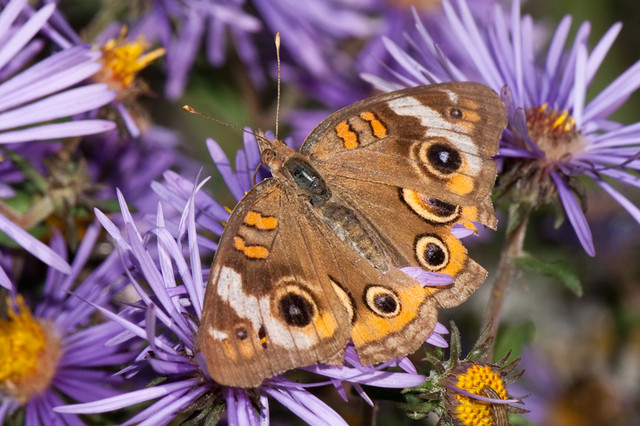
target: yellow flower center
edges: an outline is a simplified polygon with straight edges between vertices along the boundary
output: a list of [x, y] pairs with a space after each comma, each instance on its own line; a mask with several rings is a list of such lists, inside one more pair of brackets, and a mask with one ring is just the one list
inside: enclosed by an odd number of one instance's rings
[[101, 48], [103, 68], [94, 76], [94, 80], [100, 82], [107, 83], [110, 89], [115, 91], [120, 94], [129, 88], [137, 74], [154, 60], [164, 55], [166, 50], [160, 48], [146, 52], [151, 46], [145, 40], [141, 34], [136, 41], [131, 42], [127, 42], [126, 37], [127, 29], [123, 28], [118, 39], [111, 39]]
[[8, 313], [8, 319], [0, 319], [0, 393], [7, 395], [14, 399], [24, 403], [34, 396], [45, 390], [49, 385], [55, 373], [57, 364], [61, 354], [61, 342], [55, 331], [55, 327], [51, 324], [34, 318], [20, 296], [16, 297], [17, 311], [7, 297]]
[[530, 108], [526, 112], [526, 120], [530, 137], [535, 141], [538, 146], [545, 154], [546, 162], [567, 161], [574, 154], [583, 151], [585, 145], [584, 140], [581, 134], [576, 128], [576, 124], [574, 118], [570, 116], [567, 110], [561, 112], [548, 108], [547, 104], [541, 105], [543, 106]]
[[[500, 399], [507, 399], [507, 394], [502, 380], [499, 375], [492, 370], [490, 366], [474, 365], [467, 369], [465, 373], [458, 376], [457, 387], [479, 396], [490, 397], [485, 390], [486, 386], [490, 388], [498, 395]], [[477, 400], [461, 394], [456, 394], [455, 397], [458, 403], [456, 410], [457, 418], [465, 425], [472, 426], [490, 426], [495, 424], [490, 403]]]

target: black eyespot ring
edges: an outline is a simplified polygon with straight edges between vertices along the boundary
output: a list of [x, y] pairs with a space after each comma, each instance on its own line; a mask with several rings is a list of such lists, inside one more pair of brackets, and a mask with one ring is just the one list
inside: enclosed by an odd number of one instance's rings
[[417, 238], [414, 246], [417, 259], [422, 266], [430, 271], [438, 271], [444, 269], [449, 263], [450, 259], [449, 250], [445, 242], [435, 235], [424, 235]]
[[397, 294], [392, 290], [386, 287], [379, 285], [368, 285], [365, 289], [363, 296], [364, 302], [367, 307], [378, 316], [385, 318], [391, 318], [397, 316], [401, 311], [401, 302]]
[[438, 172], [444, 174], [450, 174], [458, 170], [462, 164], [462, 159], [459, 152], [450, 146], [440, 143], [436, 143], [429, 146], [426, 154], [426, 158], [430, 165]]
[[310, 324], [314, 315], [314, 304], [309, 299], [302, 295], [293, 292], [285, 294], [279, 301], [279, 308], [281, 316], [289, 326], [304, 327]]

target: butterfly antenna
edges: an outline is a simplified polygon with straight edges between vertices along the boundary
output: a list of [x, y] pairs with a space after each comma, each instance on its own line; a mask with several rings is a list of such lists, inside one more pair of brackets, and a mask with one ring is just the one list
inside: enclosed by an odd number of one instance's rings
[[257, 182], [256, 183], [257, 174], [260, 168], [261, 164], [260, 162], [256, 167], [253, 174], [252, 179], [253, 186], [255, 186]]
[[280, 49], [280, 33], [276, 31], [274, 43], [275, 41], [277, 64], [277, 88], [276, 111], [275, 134], [275, 139], [278, 140], [279, 130], [279, 118], [280, 108], [281, 86], [281, 72]]

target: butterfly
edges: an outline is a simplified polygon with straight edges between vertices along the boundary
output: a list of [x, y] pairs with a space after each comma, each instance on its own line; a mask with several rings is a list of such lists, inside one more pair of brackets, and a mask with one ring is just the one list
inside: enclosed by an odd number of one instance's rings
[[[346, 345], [351, 341], [365, 366], [413, 353], [435, 329], [438, 309], [459, 305], [486, 279], [487, 272], [467, 255], [465, 247], [450, 231], [456, 223], [472, 227], [474, 221], [494, 229], [497, 224], [490, 195], [496, 176], [495, 156], [506, 119], [503, 103], [493, 90], [478, 83], [458, 82], [415, 87], [374, 96], [334, 112], [315, 128], [297, 153], [282, 141], [257, 135], [262, 164], [270, 168], [272, 176], [253, 187], [231, 212], [211, 267], [197, 340], [211, 378], [222, 385], [237, 387], [258, 387], [264, 380], [293, 368], [315, 364], [342, 365]], [[397, 268], [416, 267], [453, 276], [452, 285], [427, 288]]]

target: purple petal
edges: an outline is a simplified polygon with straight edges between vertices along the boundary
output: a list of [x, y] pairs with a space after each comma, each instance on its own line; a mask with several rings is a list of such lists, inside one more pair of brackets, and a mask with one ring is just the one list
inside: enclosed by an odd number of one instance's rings
[[442, 348], [446, 348], [449, 346], [447, 341], [441, 336], [436, 332], [435, 331], [424, 341], [429, 344], [433, 346]]
[[619, 192], [612, 187], [608, 184], [600, 179], [596, 179], [596, 182], [624, 208], [628, 211], [637, 222], [640, 223], [640, 209], [636, 206]]
[[0, 85], [0, 110], [6, 110], [60, 91], [83, 81], [100, 70], [102, 66], [98, 60], [101, 56], [99, 51], [92, 51], [90, 45], [80, 45], [53, 55], [26, 69]]
[[638, 61], [617, 78], [595, 97], [585, 108], [584, 117], [585, 122], [598, 118], [602, 118], [606, 117], [618, 108], [640, 85], [640, 61]]
[[200, 379], [188, 379], [182, 381], [163, 385], [159, 385], [149, 388], [135, 391], [102, 400], [89, 403], [74, 404], [55, 407], [53, 410], [59, 413], [68, 413], [89, 414], [102, 413], [132, 406], [136, 404], [167, 395], [199, 384]]
[[2, 215], [0, 215], [0, 230], [6, 234], [23, 248], [46, 264], [66, 274], [71, 273], [71, 266], [56, 253], [47, 246]]
[[154, 414], [138, 424], [138, 419], [134, 420], [132, 419], [126, 422], [125, 425], [130, 424], [137, 424], [140, 426], [149, 426], [167, 423], [174, 419], [180, 411], [194, 402], [202, 395], [209, 390], [209, 386], [200, 386], [197, 388], [189, 391], [182, 396], [170, 404], [163, 408], [154, 410]]
[[[0, 68], [2, 68], [25, 46], [42, 27], [44, 25], [55, 10], [55, 4], [51, 3], [41, 8], [35, 15], [34, 15], [15, 33], [14, 33], [9, 41], [4, 40], [4, 46], [0, 50]], [[16, 10], [11, 10], [12, 15]]]
[[[546, 75], [549, 77], [558, 75], [558, 68], [561, 63], [561, 59], [564, 53], [564, 47], [571, 25], [572, 18], [570, 15], [566, 15], [559, 24], [555, 32], [551, 43], [548, 49], [547, 58], [545, 64]], [[545, 102], [549, 97], [549, 91], [550, 87], [548, 84], [551, 78], [542, 79], [545, 84], [536, 103], [541, 104]]]
[[437, 321], [434, 331], [435, 333], [444, 334], [449, 334], [449, 330], [442, 324], [438, 322]]
[[566, 184], [558, 175], [555, 171], [551, 171], [550, 174], [558, 190], [558, 194], [566, 212], [567, 216], [577, 235], [580, 242], [587, 253], [591, 256], [595, 256], [595, 249], [593, 245], [592, 235], [584, 214], [573, 194]]
[[318, 365], [313, 367], [313, 371], [324, 376], [341, 380], [365, 384], [373, 386], [395, 388], [403, 388], [417, 386], [425, 381], [424, 376], [406, 373], [383, 371], [378, 371], [371, 369], [367, 372], [363, 372], [353, 368]]
[[319, 425], [335, 426], [340, 425], [348, 425], [338, 414], [322, 401], [306, 391], [289, 389], [285, 391], [268, 387], [263, 387], [263, 392], [275, 399], [304, 421], [310, 424]]
[[0, 286], [1, 286], [9, 290], [13, 290], [13, 286], [12, 282], [0, 264]]
[[102, 133], [115, 129], [116, 125], [112, 122], [104, 120], [80, 120], [78, 121], [67, 122], [31, 127], [26, 129], [0, 133], [0, 144], [30, 142], [30, 141], [60, 139], [64, 138]]
[[416, 280], [420, 282], [420, 284], [426, 287], [430, 287], [448, 285], [453, 282], [453, 277], [449, 275], [441, 273], [436, 273], [427, 271], [420, 267], [402, 267], [404, 268], [399, 268], [401, 271], [410, 276]]
[[577, 50], [577, 54], [575, 72], [573, 99], [571, 102], [573, 106], [573, 110], [572, 114], [577, 128], [581, 128], [583, 121], [583, 111], [585, 103], [587, 87], [586, 75], [587, 59], [587, 49], [585, 45], [580, 45]]
[[218, 170], [222, 176], [227, 186], [236, 200], [240, 200], [245, 195], [240, 183], [231, 169], [230, 163], [227, 157], [217, 143], [211, 139], [207, 139], [206, 144], [212, 158]]
[[412, 374], [417, 374], [417, 370], [415, 366], [407, 356], [400, 358], [398, 361], [398, 366], [406, 372]]
[[109, 90], [107, 84], [93, 84], [65, 91], [61, 93], [7, 112], [0, 114], [0, 130], [4, 130], [17, 127], [70, 116], [81, 113], [93, 110], [106, 104], [115, 98], [116, 93]]
[[0, 14], [0, 38], [4, 38], [4, 37], [11, 28], [12, 24], [20, 13], [24, 8], [27, 4], [27, 0], [14, 0], [9, 2], [4, 7]]
[[588, 84], [590, 84], [595, 74], [616, 38], [622, 28], [622, 24], [619, 22], [612, 26], [600, 40], [594, 48], [589, 56], [586, 72], [586, 77]]

